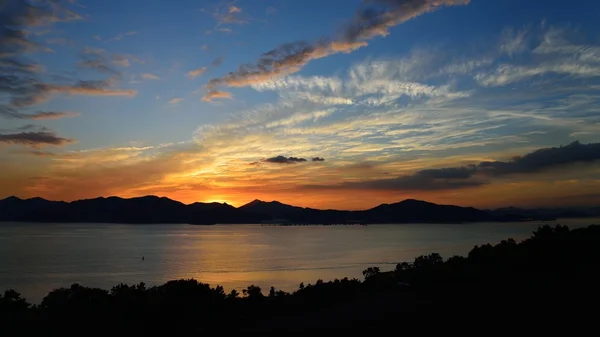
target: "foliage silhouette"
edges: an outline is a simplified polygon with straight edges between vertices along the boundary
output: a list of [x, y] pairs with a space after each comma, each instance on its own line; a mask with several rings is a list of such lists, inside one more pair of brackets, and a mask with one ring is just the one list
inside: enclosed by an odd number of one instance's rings
[[[0, 322], [21, 323], [2, 325], [6, 327], [27, 327], [28, 333], [81, 334], [81, 326], [92, 327], [94, 333], [107, 334], [116, 330], [131, 334], [154, 333], [181, 335], [211, 331], [223, 334], [238, 333], [281, 333], [293, 328], [296, 332], [335, 327], [336, 332], [371, 332], [397, 326], [399, 317], [412, 323], [440, 314], [483, 319], [509, 313], [514, 317], [526, 317], [532, 313], [548, 315], [561, 311], [563, 321], [568, 314], [583, 313], [588, 304], [599, 300], [597, 285], [600, 278], [597, 272], [600, 262], [600, 225], [571, 230], [564, 226], [544, 226], [537, 229], [530, 238], [518, 243], [510, 238], [494, 245], [484, 244], [473, 248], [466, 257], [454, 256], [445, 260], [437, 253], [416, 257], [413, 262], [400, 262], [391, 272], [383, 272], [376, 266], [363, 271], [364, 281], [346, 278], [326, 282], [319, 280], [314, 284], [301, 284], [292, 294], [271, 287], [266, 297], [258, 286], [251, 285], [242, 291], [242, 298], [236, 289], [227, 294], [221, 286], [211, 287], [194, 279], [170, 281], [160, 286], [147, 287], [144, 283], [134, 285], [118, 284], [108, 291], [74, 284], [70, 287], [52, 290], [39, 305], [31, 305], [15, 290], [7, 290], [0, 297]], [[418, 325], [422, 331], [435, 325]]]

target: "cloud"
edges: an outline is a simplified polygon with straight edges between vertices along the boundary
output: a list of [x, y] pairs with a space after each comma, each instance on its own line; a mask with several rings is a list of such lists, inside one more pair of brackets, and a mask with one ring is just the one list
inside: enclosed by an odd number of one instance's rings
[[201, 47], [201, 49], [205, 51], [209, 49], [209, 48], [207, 44], [203, 44]]
[[65, 46], [69, 41], [65, 38], [51, 38], [46, 40], [46, 42], [49, 44], [53, 44]]
[[229, 13], [238, 13], [242, 11], [242, 9], [241, 8], [236, 6], [232, 4], [230, 4], [228, 8]]
[[225, 57], [221, 56], [219, 57], [213, 61], [211, 62], [211, 66], [216, 67], [220, 66], [222, 63], [224, 58]]
[[294, 164], [308, 161], [304, 158], [292, 157], [285, 157], [280, 155], [275, 157], [269, 158], [262, 160], [262, 161], [267, 163], [284, 164]]
[[277, 13], [278, 12], [277, 8], [273, 7], [274, 6], [271, 6], [267, 7], [265, 11], [267, 15], [273, 15]]
[[20, 112], [15, 109], [5, 106], [0, 106], [0, 116], [10, 119], [18, 119], [41, 120], [58, 119], [62, 118], [75, 117], [80, 115], [76, 112], [64, 111], [61, 112], [57, 111], [40, 111], [33, 113], [24, 113]]
[[565, 146], [539, 149], [522, 156], [518, 156], [509, 161], [485, 161], [475, 164], [458, 167], [451, 167], [424, 169], [419, 170], [412, 174], [390, 179], [381, 179], [347, 182], [335, 185], [310, 185], [306, 188], [359, 189], [392, 190], [420, 191], [447, 190], [467, 188], [481, 186], [489, 183], [489, 179], [497, 177], [519, 174], [534, 174], [568, 165], [580, 163], [589, 163], [600, 160], [600, 143], [581, 144], [577, 141]]
[[210, 102], [215, 99], [232, 99], [232, 94], [228, 92], [221, 91], [215, 90], [211, 90], [206, 94], [202, 97], [202, 101], [209, 102]]
[[192, 78], [192, 79], [197, 77], [200, 76], [206, 72], [207, 68], [205, 67], [200, 67], [202, 68], [195, 69], [188, 72], [187, 75], [188, 77]]
[[324, 189], [330, 188], [378, 190], [403, 191], [427, 191], [450, 190], [477, 187], [486, 184], [482, 181], [467, 180], [435, 179], [417, 174], [414, 175], [388, 179], [381, 179], [353, 182], [346, 182], [339, 185], [327, 186], [329, 185], [308, 185], [307, 188]]
[[122, 55], [113, 55], [112, 62], [112, 63], [117, 65], [121, 67], [129, 67], [130, 65], [129, 59], [126, 57]]
[[156, 75], [149, 73], [144, 73], [140, 76], [144, 79], [149, 80], [158, 80], [161, 78]]
[[579, 44], [571, 42], [568, 37], [568, 31], [563, 29], [551, 28], [542, 33], [523, 30], [516, 33], [510, 29], [501, 40], [500, 50], [510, 56], [521, 54], [521, 61], [516, 64], [500, 63], [493, 69], [476, 73], [474, 78], [479, 84], [485, 87], [501, 87], [537, 77], [545, 76], [545, 79], [560, 76], [567, 76], [573, 78], [587, 78], [600, 77], [600, 47], [593, 45]]
[[321, 157], [313, 157], [311, 160], [314, 162], [320, 162], [325, 161], [325, 159]]
[[593, 162], [600, 159], [600, 143], [582, 144], [576, 141], [565, 146], [540, 149], [522, 156], [516, 157], [511, 161], [506, 162], [498, 161], [486, 161], [482, 162], [477, 165], [477, 171], [489, 175], [495, 176], [515, 174], [524, 174], [535, 173], [569, 164]]
[[[126, 37], [129, 36], [137, 35], [137, 32], [133, 31], [128, 31], [130, 32], [125, 32], [116, 34], [114, 37], [109, 38], [104, 41], [108, 42], [117, 41], [121, 40]], [[100, 40], [100, 38], [98, 35], [98, 40]]]
[[341, 33], [335, 38], [324, 37], [312, 43], [300, 41], [300, 42], [287, 43], [263, 54], [255, 64], [249, 64], [241, 65], [237, 70], [219, 78], [209, 80], [209, 86], [212, 90], [217, 86], [226, 86], [241, 87], [259, 83], [296, 72], [303, 68], [308, 62], [335, 54], [342, 53], [349, 53], [367, 45], [367, 41], [377, 36], [385, 36], [389, 34], [389, 28], [398, 25], [415, 17], [438, 9], [444, 6], [465, 5], [471, 0], [447, 0], [425, 1], [403, 0], [373, 0], [368, 2], [373, 6], [366, 6], [358, 10], [354, 18], [346, 24]]
[[241, 7], [236, 6], [230, 3], [225, 9], [217, 7], [213, 15], [213, 16], [217, 22], [217, 28], [222, 24], [244, 24], [248, 23], [249, 19], [243, 15]]
[[174, 98], [170, 100], [167, 102], [170, 104], [176, 104], [184, 100], [182, 99], [184, 98]]
[[[94, 69], [99, 71], [105, 73], [115, 76], [120, 76], [120, 72], [110, 67], [104, 55], [105, 51], [101, 49], [87, 47], [82, 50], [80, 57], [82, 60], [77, 65], [82, 68]], [[116, 63], [113, 59], [113, 63], [119, 64], [118, 63], [123, 61], [119, 59]], [[128, 66], [128, 61], [126, 60]]]
[[[29, 39], [29, 32], [42, 27], [47, 28], [54, 23], [81, 20], [81, 16], [62, 6], [60, 2], [39, 0], [34, 7], [23, 1], [14, 1], [0, 12], [0, 77], [0, 93], [6, 98], [5, 103], [0, 103], [2, 114], [6, 116], [11, 114], [13, 118], [29, 118], [27, 114], [14, 109], [35, 105], [43, 102], [49, 98], [55, 93], [60, 93], [80, 95], [124, 95], [131, 96], [135, 95], [135, 91], [110, 89], [120, 74], [108, 66], [103, 55], [103, 50], [87, 48], [82, 51], [80, 67], [96, 69], [111, 74], [111, 79], [102, 82], [80, 81], [72, 85], [56, 84], [44, 82], [38, 75], [45, 69], [41, 66], [31, 62], [23, 56], [27, 53], [45, 51], [44, 47]], [[40, 115], [40, 118], [58, 117], [60, 114]], [[51, 76], [47, 78], [56, 79]]]
[[12, 154], [27, 155], [31, 155], [41, 157], [55, 157], [56, 155], [55, 153], [47, 151], [35, 150], [20, 150], [18, 151], [11, 151]]
[[512, 57], [518, 54], [527, 50], [528, 46], [528, 30], [524, 29], [517, 31], [509, 28], [505, 30], [501, 38], [500, 45], [500, 51]]
[[75, 140], [66, 138], [59, 137], [53, 132], [20, 132], [22, 133], [4, 134], [0, 134], [0, 143], [12, 144], [16, 144], [35, 147], [39, 147], [49, 145], [57, 146], [61, 146], [76, 142]]

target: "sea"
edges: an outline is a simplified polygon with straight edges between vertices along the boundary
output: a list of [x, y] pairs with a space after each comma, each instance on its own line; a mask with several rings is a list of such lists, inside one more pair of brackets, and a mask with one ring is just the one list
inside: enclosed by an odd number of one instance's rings
[[40, 303], [50, 290], [75, 284], [108, 289], [120, 283], [133, 284], [144, 282], [149, 286], [162, 284], [170, 280], [193, 278], [212, 286], [221, 285], [228, 291], [254, 285], [260, 286], [266, 294], [271, 286], [287, 291], [295, 291], [301, 282], [305, 284], [347, 277], [362, 279], [362, 270], [376, 265], [383, 270], [393, 270], [398, 262], [411, 261], [417, 256], [437, 252], [446, 258], [455, 255], [465, 255], [476, 245], [499, 242], [504, 239], [511, 238], [520, 241], [529, 237], [538, 226], [562, 224], [574, 228], [600, 223], [600, 219], [585, 218], [538, 222], [448, 224], [399, 224], [358, 226], [266, 226], [258, 224], [198, 226], [177, 224], [141, 225], [118, 224], [0, 223], [0, 292], [14, 288], [32, 303]]

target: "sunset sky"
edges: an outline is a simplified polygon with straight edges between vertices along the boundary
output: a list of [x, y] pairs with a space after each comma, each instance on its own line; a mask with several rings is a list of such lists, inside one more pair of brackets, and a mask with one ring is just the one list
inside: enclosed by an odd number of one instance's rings
[[440, 203], [480, 207], [570, 205], [598, 205], [600, 201], [600, 39], [600, 1], [448, 0], [269, 0], [210, 1], [104, 0], [0, 0], [0, 198], [40, 196], [52, 200], [72, 200], [115, 195], [125, 197], [159, 195], [186, 202], [225, 202], [238, 206], [257, 198], [319, 208], [360, 209], [411, 198]]

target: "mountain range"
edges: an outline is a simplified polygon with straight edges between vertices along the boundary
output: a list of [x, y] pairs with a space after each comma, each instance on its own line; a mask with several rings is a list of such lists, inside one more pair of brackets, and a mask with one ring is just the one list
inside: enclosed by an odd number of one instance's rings
[[270, 202], [255, 200], [238, 208], [224, 203], [199, 203], [185, 204], [165, 197], [146, 196], [128, 199], [115, 197], [87, 199], [70, 202], [47, 200], [39, 197], [27, 199], [9, 197], [0, 201], [0, 221], [32, 222], [127, 223], [149, 224], [162, 223], [181, 223], [203, 225], [220, 223], [225, 224], [257, 223], [304, 224], [401, 223], [454, 223], [473, 222], [551, 220], [564, 217], [583, 217], [600, 215], [600, 208], [578, 209], [544, 209], [530, 210], [511, 207], [492, 210], [480, 210], [475, 208], [436, 204], [424, 201], [409, 199], [397, 203], [380, 205], [370, 209], [361, 211], [323, 210], [293, 206], [274, 201]]

